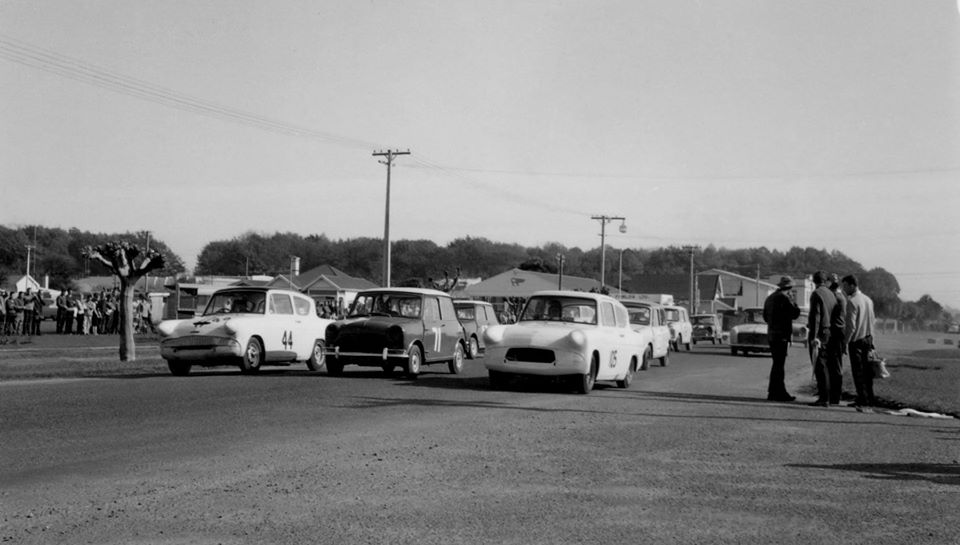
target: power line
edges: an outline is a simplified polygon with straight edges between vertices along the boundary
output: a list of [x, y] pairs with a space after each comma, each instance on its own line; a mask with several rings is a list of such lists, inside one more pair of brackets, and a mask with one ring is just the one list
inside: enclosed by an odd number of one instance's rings
[[71, 79], [144, 100], [190, 112], [282, 134], [318, 140], [355, 148], [368, 149], [376, 147], [374, 143], [310, 129], [275, 120], [180, 93], [165, 87], [126, 76], [83, 61], [46, 50], [0, 35], [0, 57], [18, 63]]

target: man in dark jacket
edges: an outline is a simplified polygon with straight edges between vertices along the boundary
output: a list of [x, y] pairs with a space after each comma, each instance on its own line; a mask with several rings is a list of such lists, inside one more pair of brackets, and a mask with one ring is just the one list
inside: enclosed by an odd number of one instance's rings
[[773, 360], [769, 378], [767, 399], [771, 401], [787, 402], [795, 400], [795, 396], [790, 395], [785, 388], [785, 364], [788, 348], [792, 335], [792, 323], [800, 314], [800, 309], [796, 303], [792, 279], [784, 275], [777, 284], [778, 290], [767, 297], [764, 303], [763, 315], [765, 321], [768, 325], [768, 340]]
[[813, 282], [816, 288], [810, 296], [808, 322], [808, 345], [810, 349], [810, 356], [817, 384], [818, 396], [813, 405], [829, 407], [831, 398], [835, 398], [839, 404], [840, 391], [833, 392], [840, 384], [841, 379], [838, 354], [835, 349], [835, 342], [831, 344], [831, 325], [836, 312], [837, 301], [834, 294], [827, 285], [828, 275], [825, 271], [816, 271], [813, 276]]

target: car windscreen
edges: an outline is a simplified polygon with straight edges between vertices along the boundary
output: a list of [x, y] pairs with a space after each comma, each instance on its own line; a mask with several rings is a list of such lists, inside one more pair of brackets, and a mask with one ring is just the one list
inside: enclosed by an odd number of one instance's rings
[[755, 310], [747, 310], [744, 315], [744, 323], [765, 323], [762, 309], [757, 309]]
[[651, 325], [651, 316], [652, 312], [649, 307], [627, 307], [630, 323], [636, 325], [644, 325], [648, 326]]
[[248, 313], [263, 314], [265, 307], [265, 294], [262, 292], [238, 291], [222, 291], [214, 294], [210, 298], [205, 308], [203, 315]]
[[407, 318], [421, 318], [421, 295], [413, 294], [381, 293], [372, 293], [370, 294], [361, 294], [357, 296], [349, 312], [347, 317], [360, 317], [373, 315], [402, 317]]
[[680, 320], [680, 312], [675, 309], [665, 309], [665, 317], [666, 321], [671, 322], [676, 322]]
[[597, 314], [596, 303], [594, 299], [560, 296], [535, 296], [528, 301], [521, 316], [519, 321], [558, 321], [591, 324], [597, 324]]
[[711, 316], [694, 316], [690, 319], [694, 325], [714, 325], [715, 319]]
[[456, 306], [456, 311], [458, 319], [463, 320], [476, 320], [476, 315], [475, 308], [472, 306]]

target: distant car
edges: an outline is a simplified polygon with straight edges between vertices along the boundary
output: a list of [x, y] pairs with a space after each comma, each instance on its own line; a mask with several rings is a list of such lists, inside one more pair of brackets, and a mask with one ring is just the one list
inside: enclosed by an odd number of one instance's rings
[[629, 388], [635, 372], [639, 367], [646, 347], [640, 334], [632, 329], [627, 308], [617, 300], [601, 294], [571, 291], [541, 291], [533, 294], [528, 300], [516, 324], [492, 326], [485, 331], [487, 347], [484, 363], [488, 370], [491, 386], [495, 388], [503, 387], [510, 375], [523, 375], [571, 379], [575, 388], [581, 394], [588, 394], [598, 380], [615, 381], [620, 388]]
[[324, 331], [332, 321], [317, 317], [314, 300], [298, 292], [262, 287], [232, 287], [221, 289], [213, 293], [201, 314], [192, 318], [162, 321], [156, 326], [163, 339], [160, 344], [160, 352], [173, 375], [187, 375], [192, 366], [236, 365], [245, 373], [257, 372], [264, 364], [288, 364], [304, 360], [310, 370], [318, 371], [324, 367]]
[[329, 375], [341, 375], [345, 365], [380, 367], [389, 375], [400, 365], [411, 378], [417, 378], [423, 365], [446, 363], [451, 373], [458, 374], [463, 370], [467, 340], [450, 295], [438, 290], [415, 288], [377, 288], [359, 292], [344, 319], [336, 321], [326, 328], [327, 368]]
[[650, 360], [658, 358], [662, 367], [668, 365], [671, 340], [670, 327], [666, 324], [663, 306], [655, 302], [628, 300], [620, 300], [628, 310], [631, 327], [644, 336], [645, 349], [640, 368], [644, 370], [648, 368]]
[[693, 330], [687, 309], [683, 307], [674, 305], [665, 305], [664, 309], [666, 320], [671, 332], [671, 343], [674, 350], [679, 351], [681, 344], [689, 351], [691, 349], [691, 345]]
[[710, 341], [712, 344], [723, 343], [723, 332], [720, 317], [715, 314], [696, 314], [691, 317], [693, 328], [692, 339], [694, 344], [700, 341]]
[[808, 311], [802, 310], [800, 315], [792, 324], [791, 343], [797, 343], [805, 347], [808, 347]]
[[732, 327], [730, 333], [729, 338], [732, 355], [736, 355], [740, 352], [747, 354], [751, 352], [770, 352], [768, 337], [768, 326], [764, 320], [762, 308], [748, 308], [743, 310], [741, 323]]
[[458, 318], [464, 329], [464, 334], [467, 344], [466, 357], [474, 360], [485, 347], [483, 340], [483, 332], [492, 325], [500, 325], [495, 310], [491, 304], [483, 301], [455, 300], [454, 305]]
[[43, 302], [43, 307], [41, 319], [46, 320], [48, 319], [55, 320], [57, 315], [57, 309], [56, 298], [58, 294], [55, 294], [49, 290], [43, 289], [38, 292]]

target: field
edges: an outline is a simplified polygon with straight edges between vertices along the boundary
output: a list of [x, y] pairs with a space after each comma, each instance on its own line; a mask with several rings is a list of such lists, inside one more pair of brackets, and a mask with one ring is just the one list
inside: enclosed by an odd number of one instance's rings
[[[922, 332], [882, 335], [875, 340], [879, 351], [886, 359], [891, 378], [875, 381], [876, 394], [886, 406], [893, 408], [911, 408], [926, 412], [936, 412], [960, 417], [960, 335]], [[0, 345], [0, 381], [84, 377], [120, 377], [167, 374], [167, 366], [159, 356], [157, 338], [151, 335], [137, 337], [137, 361], [119, 362], [116, 337], [43, 335]], [[844, 391], [853, 394], [853, 384], [849, 369], [849, 360], [844, 357]]]

